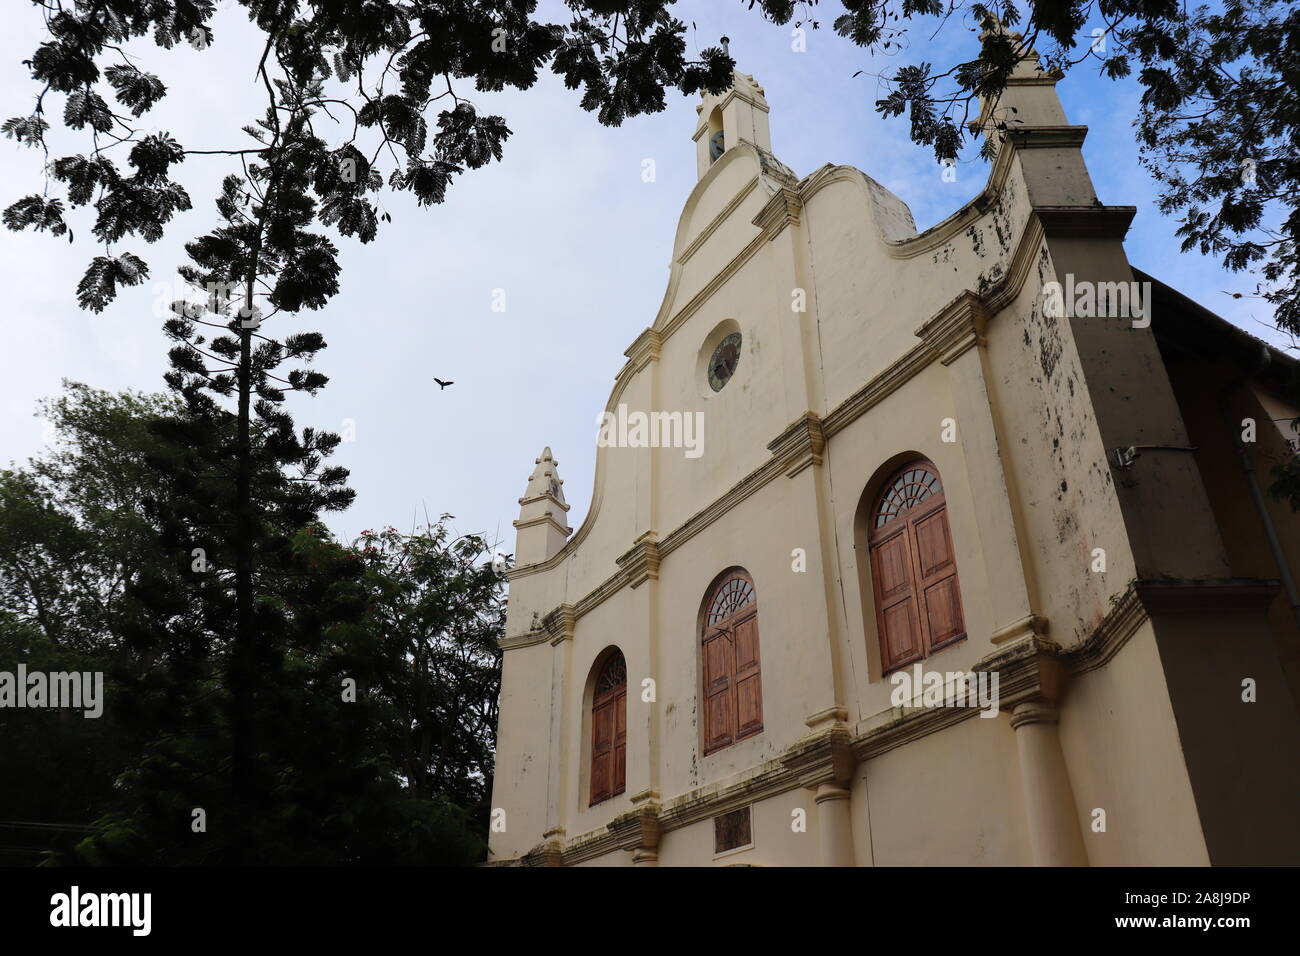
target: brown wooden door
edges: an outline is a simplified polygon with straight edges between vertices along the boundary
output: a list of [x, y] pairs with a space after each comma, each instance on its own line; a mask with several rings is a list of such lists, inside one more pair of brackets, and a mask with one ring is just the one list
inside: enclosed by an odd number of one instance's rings
[[756, 598], [752, 581], [746, 573], [737, 571], [722, 580], [713, 590], [706, 605], [705, 624], [702, 646], [704, 750], [707, 754], [763, 731], [760, 647]]
[[915, 462], [904, 467], [887, 482], [873, 510], [869, 538], [869, 552], [883, 669], [886, 673], [912, 663], [966, 636], [955, 561], [942, 486], [936, 469], [928, 462]]
[[591, 805], [596, 804], [624, 792], [626, 779], [626, 665], [622, 654], [616, 651], [605, 663], [598, 677], [593, 697], [592, 722]]

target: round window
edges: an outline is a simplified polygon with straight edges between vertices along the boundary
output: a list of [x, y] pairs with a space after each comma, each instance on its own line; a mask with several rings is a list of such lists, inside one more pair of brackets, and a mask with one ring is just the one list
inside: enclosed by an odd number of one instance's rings
[[707, 373], [710, 386], [715, 392], [720, 391], [733, 375], [738, 365], [740, 356], [741, 336], [740, 332], [731, 332], [715, 348], [709, 361]]

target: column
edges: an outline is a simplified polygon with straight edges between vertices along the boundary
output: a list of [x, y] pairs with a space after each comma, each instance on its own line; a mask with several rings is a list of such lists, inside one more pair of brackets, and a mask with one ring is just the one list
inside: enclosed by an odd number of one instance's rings
[[839, 867], [850, 867], [855, 865], [850, 808], [850, 790], [838, 782], [830, 781], [817, 785], [814, 798], [818, 809], [819, 841], [820, 861], [822, 866]]
[[1079, 828], [1078, 817], [1058, 734], [1058, 712], [1054, 706], [1042, 700], [1019, 703], [1012, 711], [1011, 724], [1016, 735], [1027, 823], [1034, 864], [1038, 866], [1086, 866], [1087, 857]]

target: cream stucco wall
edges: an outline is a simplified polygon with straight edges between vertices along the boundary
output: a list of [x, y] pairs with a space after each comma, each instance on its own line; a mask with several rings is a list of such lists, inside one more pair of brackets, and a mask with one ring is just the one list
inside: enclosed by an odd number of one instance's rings
[[[701, 415], [704, 453], [692, 458], [683, 448], [600, 447], [589, 514], [571, 535], [558, 505], [531, 487], [524, 501], [510, 589], [494, 803], [505, 815], [491, 837], [492, 860], [584, 865], [873, 864], [1201, 864], [1224, 859], [1206, 844], [1220, 817], [1247, 805], [1225, 797], [1206, 773], [1233, 745], [1188, 712], [1196, 664], [1163, 634], [1189, 634], [1186, 609], [1216, 607], [1220, 623], [1260, 637], [1242, 652], [1267, 671], [1267, 586], [1235, 579], [1198, 464], [1188, 453], [1153, 451], [1128, 475], [1111, 468], [1111, 449], [1132, 444], [1188, 445], [1187, 431], [1152, 331], [1127, 319], [1052, 318], [1043, 310], [1043, 284], [1064, 279], [1131, 280], [1121, 240], [1133, 210], [1098, 203], [1079, 152], [1085, 130], [1066, 125], [1049, 82], [1031, 74], [1006, 94], [1041, 119], [1002, 148], [983, 193], [944, 222], [917, 236], [905, 205], [858, 170], [829, 165], [800, 180], [770, 154], [765, 94], [740, 73], [732, 93], [702, 102], [698, 145], [716, 106], [736, 129], [684, 204], [668, 287], [657, 317], [632, 345], [606, 408]], [[891, 468], [917, 455], [933, 461], [943, 481], [968, 637], [924, 661], [926, 669], [998, 672], [1002, 712], [992, 720], [946, 708], [895, 708], [881, 669], [862, 512]], [[706, 756], [700, 738], [700, 605], [715, 577], [732, 566], [747, 569], [757, 589], [763, 689], [763, 732]], [[590, 806], [591, 687], [596, 664], [611, 646], [623, 651], [628, 669], [626, 791]], [[714, 858], [712, 817], [742, 805], [753, 808], [754, 848]], [[740, 330], [743, 350], [734, 378], [718, 393], [707, 386], [704, 360], [723, 333]], [[1250, 806], [1272, 815], [1300, 786], [1276, 761], [1246, 775], [1267, 793]], [[1211, 709], [1240, 732], [1258, 733], [1223, 701]], [[1262, 719], [1287, 742], [1300, 738], [1272, 709]], [[1189, 762], [1180, 729], [1205, 747]], [[1106, 809], [1107, 831], [1093, 832], [1093, 809]], [[545, 507], [560, 526], [529, 520]], [[796, 809], [806, 811], [807, 830], [790, 825]], [[1295, 836], [1278, 851], [1300, 855]]]

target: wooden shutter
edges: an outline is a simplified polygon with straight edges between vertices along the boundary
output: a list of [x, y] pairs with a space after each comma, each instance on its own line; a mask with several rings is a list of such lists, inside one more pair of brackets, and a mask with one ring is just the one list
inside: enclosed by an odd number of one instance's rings
[[614, 728], [612, 762], [612, 781], [611, 796], [625, 792], [626, 778], [626, 711], [626, 695], [624, 691], [612, 702], [614, 713]]
[[909, 537], [905, 527], [900, 527], [897, 532], [871, 548], [871, 566], [879, 624], [882, 661], [885, 670], [891, 670], [921, 658], [923, 645], [914, 585]]
[[704, 753], [708, 754], [761, 731], [763, 726], [759, 638], [756, 598], [752, 582], [746, 572], [736, 571], [722, 579], [710, 594], [706, 607], [702, 648]]
[[943, 490], [937, 471], [930, 462], [915, 462], [904, 467], [887, 482], [873, 512], [869, 538], [869, 553], [884, 673], [909, 664], [965, 636], [956, 567]]
[[762, 705], [757, 612], [755, 611], [732, 627], [735, 670], [736, 728], [736, 740], [743, 739], [762, 731]]
[[596, 804], [624, 792], [626, 781], [626, 665], [622, 654], [617, 651], [607, 659], [598, 676], [593, 696], [592, 721], [591, 804]]
[[727, 746], [734, 741], [731, 719], [734, 708], [732, 693], [732, 649], [727, 631], [715, 630], [703, 643], [705, 753]]
[[615, 701], [611, 699], [593, 708], [592, 791], [591, 804], [598, 803], [612, 796], [613, 784], [613, 741], [615, 730], [615, 716], [614, 705]]
[[940, 504], [929, 513], [910, 522], [917, 544], [917, 571], [925, 609], [926, 636], [931, 650], [960, 638], [965, 632], [957, 580], [955, 560], [946, 513], [946, 506]]

